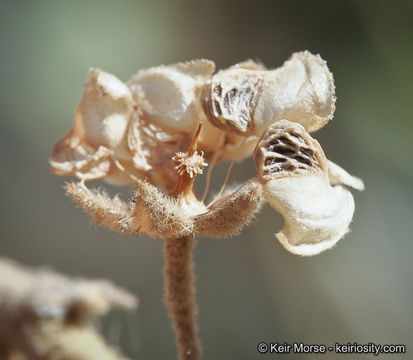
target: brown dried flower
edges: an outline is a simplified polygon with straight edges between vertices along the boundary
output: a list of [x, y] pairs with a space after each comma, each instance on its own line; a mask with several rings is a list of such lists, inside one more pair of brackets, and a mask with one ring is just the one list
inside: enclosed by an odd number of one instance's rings
[[118, 360], [127, 360], [117, 350], [109, 347], [91, 324], [89, 320], [103, 315], [112, 308], [119, 308], [132, 311], [137, 305], [137, 300], [134, 296], [104, 280], [71, 279], [46, 269], [28, 269], [8, 259], [0, 258], [0, 358], [8, 360], [16, 359], [45, 360], [63, 359], [72, 360], [93, 360], [97, 359]]
[[[165, 274], [167, 304], [176, 332], [180, 359], [200, 359], [202, 352], [197, 333], [192, 267], [192, 252], [195, 234], [222, 238], [236, 234], [250, 222], [265, 200], [285, 217], [285, 226], [276, 236], [289, 251], [302, 255], [314, 255], [331, 247], [347, 232], [354, 210], [353, 196], [342, 184], [363, 190], [362, 181], [350, 175], [337, 165], [327, 160], [321, 146], [308, 134], [322, 127], [332, 118], [335, 108], [335, 89], [332, 75], [322, 57], [305, 51], [295, 54], [278, 69], [268, 70], [261, 64], [248, 60], [214, 74], [215, 63], [204, 59], [166, 66], [160, 66], [140, 71], [125, 84], [114, 77], [99, 70], [91, 70], [81, 102], [76, 111], [74, 128], [55, 147], [51, 163], [52, 171], [60, 175], [74, 175], [83, 180], [100, 178], [116, 184], [133, 184], [135, 188], [131, 202], [127, 203], [95, 190], [88, 190], [83, 182], [67, 184], [66, 189], [69, 196], [99, 223], [116, 231], [138, 235], [142, 233], [165, 240]], [[213, 166], [216, 162], [240, 160], [254, 154], [259, 180], [253, 179], [238, 187], [222, 193], [209, 205], [198, 199], [193, 188], [195, 179], [209, 162], [208, 184]]]

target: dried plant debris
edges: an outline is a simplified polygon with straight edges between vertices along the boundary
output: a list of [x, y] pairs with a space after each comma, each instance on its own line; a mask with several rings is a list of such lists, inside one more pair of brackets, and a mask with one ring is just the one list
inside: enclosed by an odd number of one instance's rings
[[[248, 60], [214, 73], [215, 63], [202, 59], [171, 65], [163, 65], [140, 71], [126, 83], [100, 70], [92, 69], [80, 103], [76, 111], [73, 129], [55, 145], [50, 165], [55, 174], [76, 176], [81, 182], [66, 184], [67, 195], [92, 216], [94, 221], [118, 232], [138, 235], [144, 234], [165, 240], [166, 280], [166, 301], [176, 332], [180, 359], [197, 360], [201, 358], [202, 350], [197, 332], [192, 267], [192, 252], [195, 236], [228, 237], [239, 233], [254, 217], [265, 201], [284, 216], [285, 224], [276, 236], [285, 248], [294, 254], [311, 256], [331, 248], [348, 232], [354, 210], [354, 199], [347, 187], [364, 190], [363, 182], [326, 158], [321, 146], [310, 134], [326, 125], [333, 117], [335, 109], [335, 87], [332, 74], [322, 58], [307, 51], [295, 53], [280, 68], [268, 69], [259, 62]], [[226, 161], [233, 163], [251, 156], [255, 159], [257, 178], [224, 192], [227, 178], [213, 203], [205, 203], [214, 165]], [[111, 198], [101, 191], [87, 189], [85, 181], [99, 179], [118, 185], [134, 185], [134, 190], [128, 204], [117, 198]], [[200, 201], [193, 187], [196, 177], [202, 175], [207, 165], [206, 189]]]
[[46, 269], [36, 269], [26, 268], [9, 259], [0, 258], [0, 357], [7, 360], [16, 359], [68, 360], [125, 359], [117, 349], [110, 348], [104, 341], [90, 322], [93, 318], [103, 315], [113, 308], [120, 308], [126, 310], [134, 310], [137, 305], [137, 299], [126, 291], [116, 287], [106, 280], [71, 279]]

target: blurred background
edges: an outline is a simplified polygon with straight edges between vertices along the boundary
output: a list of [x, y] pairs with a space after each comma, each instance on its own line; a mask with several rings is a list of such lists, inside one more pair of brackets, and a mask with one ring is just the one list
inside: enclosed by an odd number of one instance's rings
[[[97, 67], [114, 74], [125, 81], [139, 69], [197, 58], [210, 58], [221, 68], [249, 58], [257, 58], [269, 67], [280, 66], [293, 52], [306, 49], [321, 54], [334, 74], [338, 101], [334, 120], [315, 134], [329, 158], [365, 181], [366, 191], [355, 194], [356, 210], [351, 232], [332, 250], [312, 258], [302, 258], [289, 254], [275, 239], [274, 235], [282, 226], [282, 217], [266, 206], [255, 222], [242, 235], [222, 241], [200, 237], [196, 250], [197, 295], [200, 307], [200, 326], [206, 359], [239, 359], [269, 358], [275, 355], [258, 355], [256, 348], [259, 341], [322, 343], [327, 345], [342, 342], [406, 344], [410, 354], [389, 356], [384, 358], [407, 359], [413, 353], [413, 200], [413, 123], [412, 119], [413, 41], [413, 2], [404, 1], [226, 1], [222, 0], [196, 1], [4, 1], [0, 2], [0, 87], [1, 231], [0, 254], [32, 266], [48, 265], [69, 275], [107, 278], [137, 294], [141, 305], [135, 314], [112, 314], [105, 320], [103, 330], [109, 338], [113, 326], [121, 327], [120, 338], [113, 339], [131, 359], [175, 359], [174, 337], [163, 303], [163, 258], [161, 241], [123, 236], [90, 225], [89, 218], [65, 197], [62, 187], [65, 179], [49, 174], [48, 160], [53, 144], [71, 129], [73, 113], [90, 67]], [[255, 177], [254, 164], [249, 160], [233, 168], [231, 181]], [[227, 167], [220, 166], [214, 176], [215, 190], [221, 185]], [[286, 359], [320, 359], [324, 356], [289, 354]], [[324, 358], [343, 358], [327, 353]]]

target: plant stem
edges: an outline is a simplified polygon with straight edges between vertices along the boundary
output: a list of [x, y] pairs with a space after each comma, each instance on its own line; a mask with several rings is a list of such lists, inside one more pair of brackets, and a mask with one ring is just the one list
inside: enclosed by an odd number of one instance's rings
[[166, 297], [166, 304], [168, 308], [170, 317], [172, 318], [180, 360], [197, 360], [201, 359], [202, 353], [202, 346], [198, 334], [197, 318], [198, 308], [195, 297], [195, 293], [193, 267], [193, 251], [195, 244], [194, 235], [190, 235], [174, 238], [167, 238], [165, 242], [165, 261], [166, 265], [164, 270]]

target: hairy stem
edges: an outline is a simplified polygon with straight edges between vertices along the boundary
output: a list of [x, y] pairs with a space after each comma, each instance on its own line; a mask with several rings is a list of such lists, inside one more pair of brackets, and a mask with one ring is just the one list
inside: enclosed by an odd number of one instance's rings
[[176, 238], [167, 238], [165, 242], [165, 259], [166, 265], [164, 271], [166, 295], [166, 302], [171, 319], [172, 318], [180, 360], [197, 360], [201, 359], [202, 353], [202, 349], [199, 337], [198, 338], [197, 315], [198, 309], [195, 297], [195, 293], [193, 267], [193, 255], [192, 253], [195, 243], [193, 234]]

